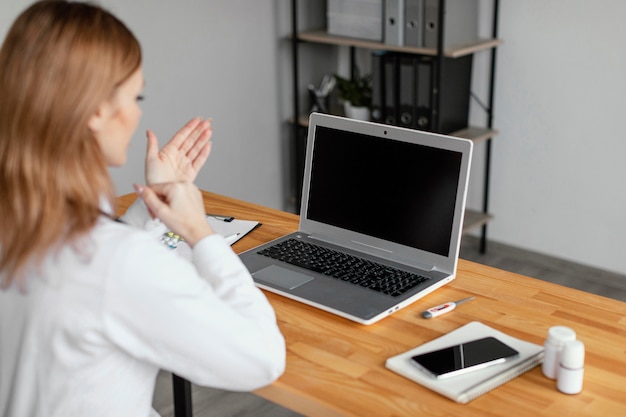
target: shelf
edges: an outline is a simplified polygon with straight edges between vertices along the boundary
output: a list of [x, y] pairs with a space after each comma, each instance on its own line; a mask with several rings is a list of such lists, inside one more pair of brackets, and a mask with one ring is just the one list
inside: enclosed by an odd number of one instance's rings
[[470, 127], [463, 129], [450, 133], [450, 137], [451, 136], [472, 140], [475, 144], [490, 139], [498, 134], [497, 130], [487, 128], [475, 127], [470, 126]]
[[[498, 134], [498, 131], [496, 130], [486, 128], [470, 126], [470, 127], [453, 132], [448, 135], [452, 136], [472, 140], [475, 144], [490, 139]], [[308, 126], [308, 116], [300, 116], [298, 119], [298, 124], [300, 127], [307, 128]], [[291, 119], [289, 123], [293, 123], [293, 119]]]
[[[301, 127], [308, 128], [309, 116], [300, 116], [298, 119], [298, 125]], [[289, 123], [293, 123], [293, 118], [291, 118]]]
[[466, 209], [465, 213], [462, 233], [465, 234], [472, 230], [480, 227], [488, 223], [493, 217], [492, 215], [478, 211]]
[[[400, 46], [377, 42], [328, 34], [325, 30], [315, 30], [317, 31], [303, 32], [298, 34], [298, 39], [301, 41], [334, 45], [342, 45], [375, 50], [384, 50], [424, 55], [437, 56], [437, 50], [433, 48], [423, 48], [404, 46]], [[498, 39], [479, 39], [470, 43], [449, 47], [444, 50], [444, 57], [456, 58], [496, 47], [502, 44], [502, 41]]]

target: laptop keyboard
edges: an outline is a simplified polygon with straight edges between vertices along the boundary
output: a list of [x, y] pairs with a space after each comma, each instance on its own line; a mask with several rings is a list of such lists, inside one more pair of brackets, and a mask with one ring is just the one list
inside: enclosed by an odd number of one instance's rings
[[395, 297], [399, 296], [423, 282], [429, 280], [429, 278], [340, 252], [324, 247], [308, 243], [295, 239], [289, 239], [257, 252], [259, 254], [329, 276], [383, 293]]

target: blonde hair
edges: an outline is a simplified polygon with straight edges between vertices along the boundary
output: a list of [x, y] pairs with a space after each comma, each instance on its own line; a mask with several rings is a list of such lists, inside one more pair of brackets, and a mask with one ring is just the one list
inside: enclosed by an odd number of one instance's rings
[[84, 3], [51, 0], [36, 2], [22, 13], [11, 26], [0, 51], [0, 270], [3, 276], [1, 286], [5, 288], [21, 276], [26, 268], [39, 263], [52, 250], [72, 241], [92, 229], [99, 215], [99, 207], [103, 197], [113, 203], [113, 187], [103, 155], [88, 125], [88, 121], [100, 104], [111, 97], [118, 87], [141, 66], [141, 49], [137, 40], [124, 24], [101, 7]]

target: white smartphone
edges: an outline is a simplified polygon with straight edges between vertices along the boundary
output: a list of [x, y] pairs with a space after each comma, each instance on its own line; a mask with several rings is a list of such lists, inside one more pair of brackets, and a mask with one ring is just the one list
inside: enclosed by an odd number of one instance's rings
[[442, 379], [480, 369], [507, 361], [517, 356], [519, 352], [494, 337], [487, 337], [465, 343], [430, 352], [417, 355], [411, 358], [412, 363], [431, 376], [435, 378]]

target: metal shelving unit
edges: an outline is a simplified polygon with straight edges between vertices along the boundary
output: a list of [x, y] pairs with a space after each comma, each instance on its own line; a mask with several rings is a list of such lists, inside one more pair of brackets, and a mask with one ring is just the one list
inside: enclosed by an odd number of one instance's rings
[[[437, 62], [437, 70], [431, 86], [433, 90], [433, 131], [437, 131], [439, 124], [438, 116], [441, 105], [437, 92], [441, 90], [441, 76], [444, 58], [456, 58], [485, 51], [490, 52], [490, 62], [487, 103], [481, 106], [487, 114], [486, 126], [472, 126], [448, 134], [472, 140], [476, 144], [480, 143], [484, 145], [485, 153], [482, 211], [467, 210], [465, 214], [464, 233], [481, 227], [481, 238], [480, 251], [485, 254], [487, 247], [487, 224], [493, 218], [489, 213], [489, 202], [492, 144], [493, 137], [498, 133], [493, 127], [493, 116], [497, 47], [502, 43], [498, 38], [499, 0], [493, 0], [492, 25], [491, 38], [478, 40], [449, 48], [444, 47], [445, 22], [444, 13], [439, 13], [437, 48], [422, 48], [392, 45], [383, 43], [331, 35], [324, 30], [317, 30], [300, 32], [298, 25], [298, 0], [292, 0], [292, 32], [293, 110], [293, 117], [291, 121], [293, 129], [294, 150], [293, 154], [295, 183], [300, 185], [302, 176], [305, 144], [307, 118], [303, 114], [300, 107], [300, 77], [299, 56], [301, 44], [308, 43], [350, 47], [350, 66], [354, 68], [356, 48], [400, 52], [409, 54], [433, 56]], [[296, 184], [293, 200], [297, 211], [301, 192]], [[445, 10], [446, 0], [439, 0], [439, 10]]]

